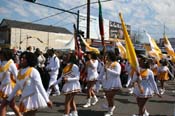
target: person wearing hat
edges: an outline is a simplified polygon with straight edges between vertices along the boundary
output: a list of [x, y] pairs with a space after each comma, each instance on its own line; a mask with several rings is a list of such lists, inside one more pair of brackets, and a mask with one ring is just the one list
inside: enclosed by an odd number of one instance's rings
[[[150, 68], [150, 61], [148, 59], [145, 55], [139, 55], [138, 58], [140, 67], [140, 71], [139, 72], [137, 71], [134, 73], [132, 83], [134, 84], [134, 88], [133, 93], [136, 97], [137, 104], [139, 108], [139, 116], [149, 116], [149, 114], [146, 109], [146, 102], [147, 102], [149, 98], [153, 97], [155, 94], [159, 96], [160, 97], [162, 96], [159, 93], [157, 85], [154, 79], [154, 75], [151, 69]], [[141, 92], [139, 87], [138, 84], [138, 82], [143, 89], [143, 91]], [[134, 114], [133, 116], [138, 116]]]

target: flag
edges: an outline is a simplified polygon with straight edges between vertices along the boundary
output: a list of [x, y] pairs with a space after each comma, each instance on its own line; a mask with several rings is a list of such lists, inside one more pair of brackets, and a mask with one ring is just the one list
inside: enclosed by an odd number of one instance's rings
[[103, 47], [104, 45], [104, 30], [103, 19], [102, 12], [102, 8], [100, 0], [98, 0], [99, 8], [99, 28], [101, 37], [102, 45]]
[[146, 51], [146, 54], [148, 57], [149, 51], [151, 51], [151, 49], [150, 45], [146, 44], [144, 44], [144, 46], [142, 47], [144, 47]]
[[170, 56], [174, 55], [174, 50], [171, 45], [171, 44], [168, 39], [167, 36], [164, 36], [164, 41], [163, 42], [168, 55]]
[[[127, 31], [126, 25], [125, 24], [121, 13], [119, 13], [120, 19], [122, 24], [123, 32], [124, 30], [124, 35], [126, 50], [127, 58], [132, 68], [138, 72], [139, 73], [140, 73], [138, 60], [136, 55], [134, 47]], [[140, 92], [143, 93], [144, 91], [143, 87], [141, 85], [139, 80], [140, 80], [138, 76], [138, 87]]]
[[151, 50], [152, 51], [148, 51], [150, 52], [149, 55], [156, 58], [158, 61], [161, 59], [162, 55], [162, 53], [160, 49], [153, 38], [151, 38], [151, 36], [146, 32], [145, 32], [148, 38]]
[[118, 47], [120, 55], [123, 59], [126, 59], [127, 58], [126, 53], [126, 49], [125, 48], [119, 40], [116, 41], [116, 46]]
[[75, 41], [73, 36], [72, 39], [66, 43], [65, 42], [64, 49], [76, 50], [75, 49]]
[[164, 35], [164, 42], [163, 40], [165, 48], [168, 55], [171, 56], [171, 61], [174, 62], [175, 62], [175, 54], [174, 50], [171, 45], [171, 44], [168, 39], [167, 36]]
[[95, 54], [100, 54], [100, 50], [99, 52], [98, 48], [92, 47], [88, 44], [82, 36], [80, 36], [81, 39], [85, 45], [89, 52], [90, 51], [97, 53]]
[[121, 13], [119, 13], [119, 14], [121, 21], [124, 34], [125, 44], [126, 48], [126, 52], [127, 58], [133, 69], [138, 70], [139, 69], [139, 65], [135, 51], [134, 47], [131, 40], [127, 31], [126, 25], [125, 24]]
[[80, 43], [80, 39], [77, 34], [77, 30], [75, 24], [74, 27], [74, 32], [75, 46], [75, 54], [79, 57], [77, 58], [82, 59], [83, 55], [83, 51], [82, 51]]
[[144, 47], [146, 51], [146, 55], [149, 56], [156, 58], [158, 56], [157, 52], [156, 52], [152, 50], [150, 45], [146, 44], [145, 43]]

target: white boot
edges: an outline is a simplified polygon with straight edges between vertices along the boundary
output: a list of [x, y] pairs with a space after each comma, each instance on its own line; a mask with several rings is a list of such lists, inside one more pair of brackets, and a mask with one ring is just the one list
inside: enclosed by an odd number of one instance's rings
[[71, 113], [72, 115], [70, 116], [78, 116], [78, 112], [76, 111], [72, 111]]
[[110, 109], [111, 111], [112, 113], [114, 111], [116, 107], [114, 106]]
[[104, 115], [107, 116], [112, 116], [113, 114], [114, 109], [115, 111], [115, 106], [111, 107], [110, 106], [109, 111]]
[[47, 90], [47, 92], [48, 98], [50, 96], [52, 89], [51, 91], [50, 86]]
[[138, 116], [140, 115], [134, 114], [131, 116]]
[[165, 91], [165, 89], [160, 89], [160, 94], [163, 95]]
[[86, 104], [82, 106], [85, 108], [92, 106], [91, 105], [91, 98], [88, 98], [88, 100]]
[[132, 87], [133, 88], [129, 88], [129, 94], [133, 94], [134, 88]]
[[68, 114], [64, 114], [63, 116], [70, 116]]
[[94, 95], [93, 99], [94, 99], [93, 103], [91, 104], [94, 105], [98, 102], [98, 98]]
[[144, 115], [142, 116], [149, 116], [149, 112], [145, 109]]

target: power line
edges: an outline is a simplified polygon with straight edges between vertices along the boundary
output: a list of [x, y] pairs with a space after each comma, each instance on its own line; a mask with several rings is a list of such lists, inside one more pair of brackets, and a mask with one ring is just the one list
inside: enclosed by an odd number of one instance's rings
[[[31, 23], [37, 22], [51, 17], [64, 13], [66, 12], [64, 11], [61, 12], [47, 16], [33, 21]], [[87, 5], [87, 3], [85, 4], [83, 4], [72, 8], [66, 11], [69, 11], [82, 7]], [[113, 0], [102, 0], [104, 1], [100, 1], [103, 2], [108, 2]], [[99, 2], [93, 2], [90, 4], [95, 4]], [[39, 3], [33, 3], [35, 4], [42, 5]]]
[[64, 17], [53, 24], [51, 25], [55, 25], [59, 23], [65, 19], [69, 17], [69, 16], [65, 17]]

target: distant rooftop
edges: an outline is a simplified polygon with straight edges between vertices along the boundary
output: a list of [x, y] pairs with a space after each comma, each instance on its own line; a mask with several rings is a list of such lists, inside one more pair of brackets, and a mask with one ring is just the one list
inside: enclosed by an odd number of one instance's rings
[[23, 22], [14, 20], [4, 19], [3, 19], [0, 25], [0, 29], [1, 27], [5, 27], [12, 28], [10, 27], [19, 28], [25, 29], [36, 30], [50, 32], [60, 33], [71, 34], [73, 33], [71, 32], [65, 28], [61, 27], [50, 26], [46, 25], [36, 24], [28, 22]]

